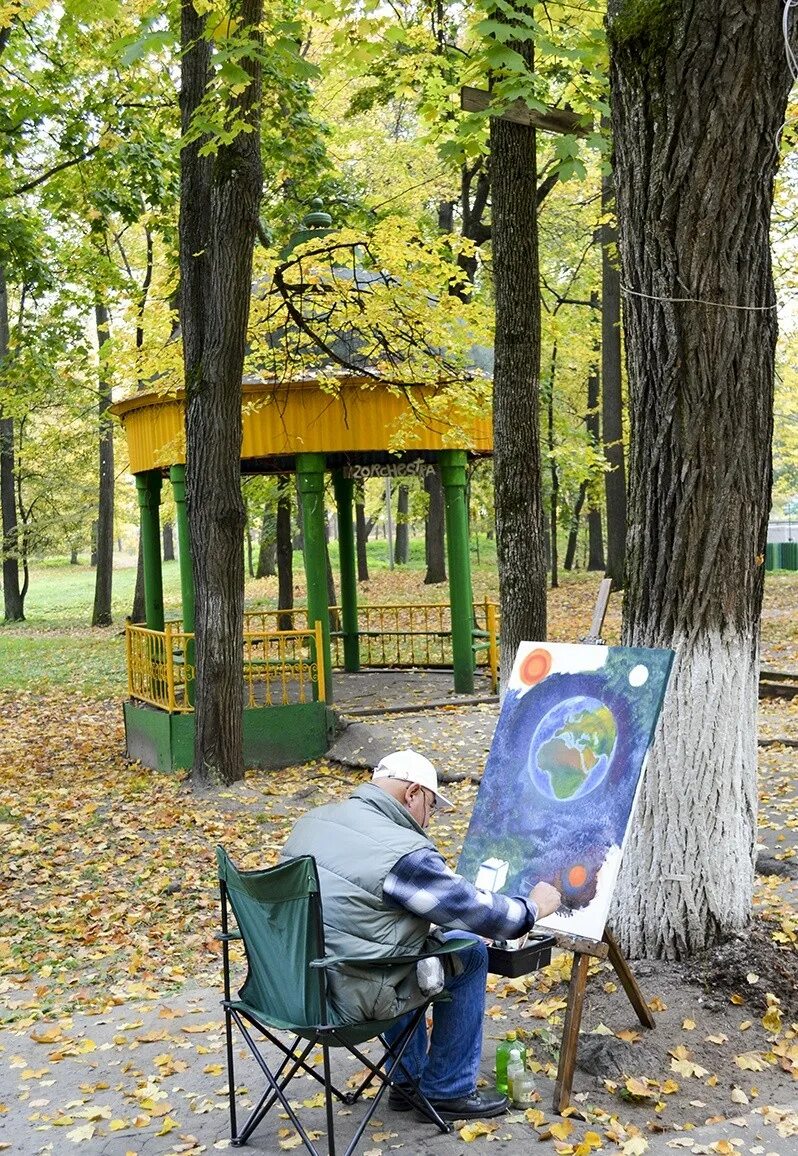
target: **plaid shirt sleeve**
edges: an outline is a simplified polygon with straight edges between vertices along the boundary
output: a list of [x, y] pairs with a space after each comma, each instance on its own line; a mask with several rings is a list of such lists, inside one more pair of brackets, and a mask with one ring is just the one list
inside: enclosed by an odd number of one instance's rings
[[438, 852], [426, 847], [403, 856], [390, 871], [383, 884], [383, 894], [386, 900], [447, 929], [468, 930], [489, 939], [508, 939], [517, 938], [531, 929], [537, 916], [535, 904], [521, 897], [512, 897], [477, 889], [468, 880], [452, 871]]

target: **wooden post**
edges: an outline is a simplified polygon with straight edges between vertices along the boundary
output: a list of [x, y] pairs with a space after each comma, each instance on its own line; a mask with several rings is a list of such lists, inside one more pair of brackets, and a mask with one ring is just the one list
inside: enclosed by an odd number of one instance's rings
[[589, 956], [580, 950], [574, 953], [573, 965], [569, 987], [568, 998], [553, 1101], [553, 1110], [559, 1114], [568, 1106], [572, 1086], [585, 993]]
[[613, 934], [609, 928], [605, 927], [603, 938], [608, 946], [608, 953], [609, 959], [642, 1025], [650, 1029], [655, 1028], [655, 1021], [628, 963], [622, 954]]

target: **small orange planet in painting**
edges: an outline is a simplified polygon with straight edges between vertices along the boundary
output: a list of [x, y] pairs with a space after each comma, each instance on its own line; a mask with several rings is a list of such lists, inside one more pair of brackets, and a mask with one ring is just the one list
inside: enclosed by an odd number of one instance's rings
[[578, 864], [570, 868], [567, 875], [568, 884], [575, 889], [582, 887], [586, 881], [587, 877], [587, 872], [585, 866]]
[[549, 650], [539, 647], [531, 651], [522, 659], [519, 669], [519, 678], [526, 685], [531, 686], [540, 682], [550, 673], [552, 665], [552, 656]]

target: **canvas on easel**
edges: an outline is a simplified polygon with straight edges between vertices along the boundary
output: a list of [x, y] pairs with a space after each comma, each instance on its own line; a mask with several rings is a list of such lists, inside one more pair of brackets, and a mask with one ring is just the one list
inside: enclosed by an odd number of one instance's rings
[[563, 908], [542, 922], [543, 928], [598, 942], [602, 938], [627, 832], [673, 660], [671, 650], [530, 642], [520, 643], [459, 863], [458, 872], [474, 881], [481, 864], [490, 858], [508, 864], [504, 893], [525, 895], [539, 879], [552, 883], [563, 895]]

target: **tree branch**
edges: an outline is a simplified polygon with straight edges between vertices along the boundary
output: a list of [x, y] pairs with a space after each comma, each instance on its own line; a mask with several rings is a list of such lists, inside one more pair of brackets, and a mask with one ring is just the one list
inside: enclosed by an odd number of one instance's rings
[[6, 200], [22, 194], [42, 184], [58, 173], [76, 165], [89, 158], [99, 150], [100, 145], [94, 145], [78, 156], [69, 159], [55, 166], [28, 182], [4, 194], [0, 194], [0, 200]]

